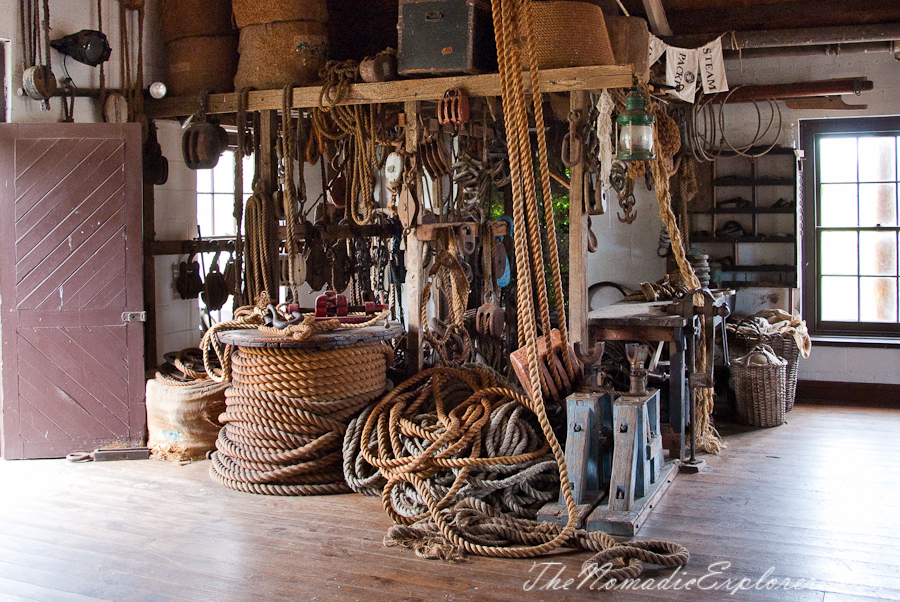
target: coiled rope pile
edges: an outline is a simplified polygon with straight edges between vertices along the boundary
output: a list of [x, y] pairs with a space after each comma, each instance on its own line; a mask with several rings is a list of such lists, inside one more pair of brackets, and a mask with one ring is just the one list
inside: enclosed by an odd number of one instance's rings
[[366, 410], [349, 425], [344, 442], [344, 471], [347, 482], [354, 491], [368, 495], [382, 495], [388, 514], [397, 522], [408, 524], [428, 516], [428, 505], [412, 484], [402, 477], [411, 469], [420, 476], [440, 507], [458, 498], [475, 497], [504, 512], [526, 518], [534, 518], [538, 509], [558, 496], [559, 482], [557, 466], [533, 413], [515, 399], [499, 393], [483, 402], [474, 393], [491, 387], [500, 389], [494, 373], [480, 365], [469, 369], [437, 368], [425, 371], [398, 386], [373, 408]]
[[[207, 363], [215, 353], [222, 365], [221, 371], [207, 370], [215, 380], [232, 380], [232, 385], [226, 392], [226, 410], [218, 419], [225, 425], [220, 432], [212, 458], [211, 475], [219, 483], [229, 488], [252, 493], [276, 495], [317, 495], [348, 492], [341, 466], [341, 445], [350, 419], [385, 391], [386, 371], [393, 359], [391, 348], [381, 340], [328, 347], [326, 330], [369, 327], [383, 315], [361, 324], [345, 325], [335, 320], [311, 322], [280, 329], [264, 326], [262, 306], [267, 305], [268, 298], [262, 298], [257, 306], [240, 308], [234, 321], [221, 323], [207, 332], [201, 345]], [[222, 346], [218, 339], [219, 331], [252, 327], [281, 337], [280, 346], [238, 346], [234, 353], [231, 345]]]

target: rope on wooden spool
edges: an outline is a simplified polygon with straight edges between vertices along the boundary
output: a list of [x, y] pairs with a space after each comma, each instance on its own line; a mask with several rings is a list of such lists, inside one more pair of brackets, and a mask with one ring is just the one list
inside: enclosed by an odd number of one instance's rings
[[[383, 342], [369, 342], [324, 349], [308, 348], [260, 348], [223, 345], [218, 340], [219, 331], [257, 328], [269, 334], [305, 340], [314, 334], [341, 329], [363, 328], [385, 319], [389, 312], [384, 312], [363, 323], [346, 325], [335, 319], [317, 322], [312, 316], [300, 323], [281, 329], [264, 326], [265, 310], [272, 300], [264, 293], [258, 297], [257, 304], [236, 309], [235, 319], [215, 325], [206, 332], [200, 345], [208, 376], [217, 382], [232, 381], [232, 386], [226, 393], [227, 410], [218, 418], [225, 426], [220, 432], [210, 471], [214, 479], [224, 486], [246, 492], [277, 495], [317, 495], [350, 491], [342, 477], [341, 445], [349, 420], [385, 390], [387, 368], [393, 363], [393, 351]], [[214, 356], [221, 363], [221, 370], [213, 367]]]
[[393, 358], [391, 348], [381, 341], [327, 349], [298, 349], [239, 347], [232, 362], [232, 387], [226, 391], [227, 410], [218, 418], [226, 426], [220, 431], [210, 472], [215, 480], [226, 487], [252, 493], [275, 495], [317, 495], [350, 492], [343, 479], [341, 444], [350, 418], [384, 392], [386, 384], [386, 371]]

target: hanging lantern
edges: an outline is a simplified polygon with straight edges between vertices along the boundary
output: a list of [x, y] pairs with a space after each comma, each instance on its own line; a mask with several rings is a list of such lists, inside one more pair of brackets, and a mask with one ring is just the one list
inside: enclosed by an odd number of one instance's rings
[[617, 121], [619, 132], [617, 150], [617, 159], [624, 161], [636, 161], [655, 160], [653, 126], [655, 122], [655, 116], [646, 110], [646, 102], [642, 94], [637, 90], [633, 90], [626, 96], [626, 110], [619, 114]]

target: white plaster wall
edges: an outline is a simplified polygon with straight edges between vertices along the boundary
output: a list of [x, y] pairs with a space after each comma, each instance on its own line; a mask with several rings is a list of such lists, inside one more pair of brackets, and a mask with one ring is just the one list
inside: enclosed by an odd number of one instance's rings
[[[0, 39], [10, 40], [12, 44], [12, 81], [11, 116], [13, 122], [57, 122], [63, 118], [62, 99], [55, 98], [50, 101], [51, 107], [49, 111], [40, 111], [40, 103], [16, 94], [21, 85], [23, 69], [23, 49], [21, 44], [19, 4], [18, 0], [0, 0]], [[50, 39], [56, 39], [83, 29], [98, 29], [97, 0], [50, 0]], [[106, 83], [108, 87], [121, 87], [121, 37], [119, 31], [119, 3], [114, 0], [106, 0], [103, 4], [103, 31], [107, 36], [114, 52], [105, 66]], [[144, 67], [146, 85], [159, 78], [163, 67], [158, 34], [156, 0], [147, 0], [144, 33]], [[99, 84], [99, 67], [90, 67], [68, 58], [66, 65], [75, 85], [82, 88], [97, 88]], [[100, 121], [100, 114], [93, 100], [88, 98], [79, 98], [75, 100], [74, 118], [79, 123]], [[65, 77], [62, 55], [51, 48], [50, 53], [52, 70], [58, 81]]]
[[[169, 176], [165, 185], [155, 187], [155, 239], [160, 240], [184, 240], [196, 238], [197, 232], [196, 172], [188, 169], [183, 160], [181, 149], [181, 125], [173, 120], [157, 122], [159, 142], [169, 165]], [[197, 299], [182, 300], [176, 292], [173, 275], [181, 262], [188, 258], [177, 256], [156, 256], [155, 263], [157, 334], [157, 363], [161, 362], [164, 353], [198, 346], [201, 338], [200, 326], [200, 313]]]
[[[642, 179], [635, 184], [635, 191], [637, 219], [633, 224], [622, 224], [617, 217], [620, 211], [614, 191], [611, 195], [605, 215], [591, 217], [592, 229], [598, 240], [597, 252], [588, 255], [588, 285], [604, 281], [612, 281], [631, 289], [638, 289], [642, 282], [655, 282], [665, 276], [665, 259], [657, 256], [657, 246], [662, 225], [655, 193], [648, 191]], [[590, 299], [591, 308], [598, 308], [621, 299], [621, 294], [614, 289], [605, 288]]]

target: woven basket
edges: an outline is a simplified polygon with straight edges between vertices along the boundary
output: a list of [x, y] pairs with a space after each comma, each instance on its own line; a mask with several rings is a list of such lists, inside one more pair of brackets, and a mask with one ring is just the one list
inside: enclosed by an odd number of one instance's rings
[[232, 8], [230, 0], [161, 0], [161, 26], [162, 38], [166, 43], [186, 37], [227, 35], [235, 33], [232, 21]]
[[532, 3], [532, 10], [535, 35], [537, 64], [540, 69], [598, 65], [611, 65], [616, 63], [601, 8], [585, 2], [549, 0]]
[[786, 411], [791, 411], [794, 405], [798, 378], [800, 350], [794, 337], [789, 334], [749, 334], [738, 332], [735, 336], [733, 344], [733, 355], [738, 356], [747, 354], [756, 346], [761, 344], [770, 346], [775, 354], [787, 361], [786, 378]]
[[251, 25], [283, 21], [312, 21], [323, 23], [328, 22], [327, 0], [232, 0], [235, 21], [239, 29]]
[[[773, 427], [783, 424], [785, 415], [785, 378], [787, 362], [783, 359], [776, 356], [772, 348], [766, 345], [758, 345], [748, 354], [736, 359], [732, 363], [732, 369], [735, 385], [738, 420], [745, 424], [760, 427]], [[774, 357], [770, 364], [752, 364], [749, 357], [760, 351], [769, 351]]]
[[171, 96], [195, 95], [204, 90], [209, 90], [216, 93], [227, 93], [233, 91], [233, 80], [238, 61], [237, 50], [238, 41], [235, 35], [225, 36], [199, 36], [182, 38], [166, 44], [167, 62], [167, 77], [166, 84]]
[[237, 73], [234, 78], [234, 86], [237, 91], [249, 86], [261, 90], [282, 88], [287, 85], [302, 86], [311, 85], [319, 80], [319, 72], [325, 65], [327, 58], [327, 29], [325, 24], [312, 21], [289, 21], [246, 26], [240, 30], [239, 59]]

